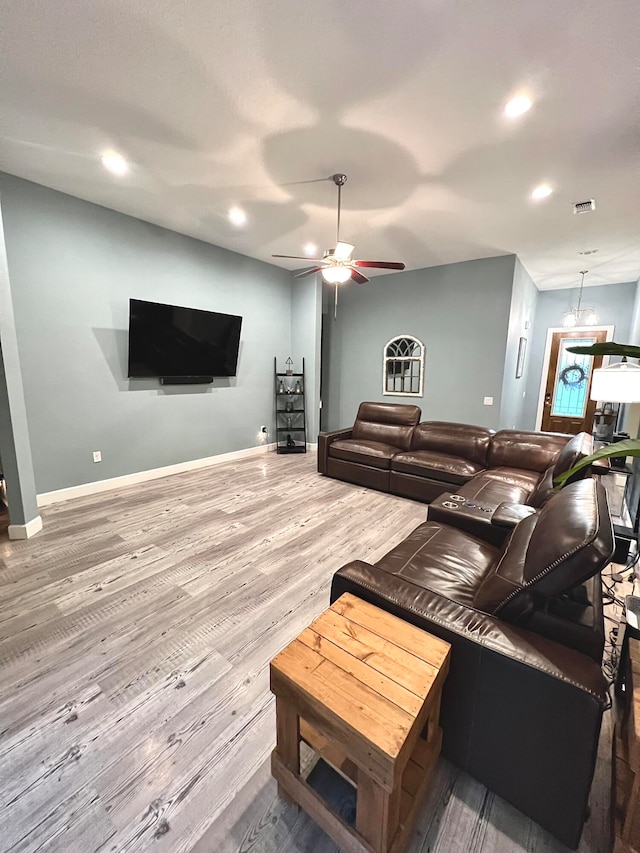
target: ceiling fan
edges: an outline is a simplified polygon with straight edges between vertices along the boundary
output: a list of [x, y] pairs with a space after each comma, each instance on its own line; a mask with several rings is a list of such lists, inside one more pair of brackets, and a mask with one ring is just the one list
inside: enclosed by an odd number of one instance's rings
[[396, 270], [405, 270], [405, 264], [400, 262], [371, 261], [353, 260], [351, 255], [355, 247], [351, 244], [340, 240], [341, 189], [347, 180], [347, 175], [338, 173], [327, 179], [334, 182], [338, 189], [337, 228], [336, 244], [334, 248], [326, 250], [322, 258], [313, 258], [275, 254], [272, 257], [315, 261], [316, 265], [302, 271], [295, 276], [297, 278], [321, 272], [326, 282], [338, 285], [350, 279], [360, 284], [366, 283], [370, 280], [360, 272], [360, 268], [370, 268]]

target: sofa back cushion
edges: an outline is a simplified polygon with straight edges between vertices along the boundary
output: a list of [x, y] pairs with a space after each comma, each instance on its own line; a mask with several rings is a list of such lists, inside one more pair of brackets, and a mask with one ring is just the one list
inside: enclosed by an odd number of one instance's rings
[[493, 435], [488, 452], [487, 461], [487, 467], [502, 467], [521, 468], [531, 471], [544, 472], [550, 465], [555, 464], [558, 455], [571, 436], [557, 433], [547, 433], [513, 430], [500, 430]]
[[[550, 465], [533, 493], [528, 500], [529, 505], [535, 507], [541, 507], [553, 493], [554, 489], [553, 481], [558, 476], [568, 470], [580, 460], [593, 453], [593, 439], [591, 435], [583, 432], [575, 436], [566, 443], [559, 453], [554, 464]], [[574, 482], [585, 477], [589, 472], [589, 468], [585, 467], [570, 478], [569, 482]]]
[[607, 503], [606, 492], [601, 484], [592, 479], [585, 479], [569, 485], [552, 496], [540, 511], [518, 523], [499, 561], [483, 580], [474, 597], [474, 607], [513, 622], [522, 621], [542, 602], [578, 585], [602, 570], [610, 560], [614, 550], [613, 531]]
[[352, 439], [382, 442], [405, 450], [409, 449], [414, 428], [419, 421], [422, 412], [419, 407], [412, 405], [370, 402], [362, 402], [359, 408], [352, 432]]
[[493, 433], [492, 430], [478, 426], [436, 421], [431, 421], [418, 424], [414, 431], [410, 450], [422, 450], [436, 452], [451, 456], [457, 456], [486, 467], [487, 453]]

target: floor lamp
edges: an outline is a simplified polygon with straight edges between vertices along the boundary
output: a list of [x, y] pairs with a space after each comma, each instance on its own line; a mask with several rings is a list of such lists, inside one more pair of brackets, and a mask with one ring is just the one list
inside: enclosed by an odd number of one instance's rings
[[601, 401], [606, 407], [606, 403], [631, 403], [640, 402], [640, 366], [636, 364], [630, 364], [625, 357], [621, 361], [593, 371], [590, 398], [596, 401]]

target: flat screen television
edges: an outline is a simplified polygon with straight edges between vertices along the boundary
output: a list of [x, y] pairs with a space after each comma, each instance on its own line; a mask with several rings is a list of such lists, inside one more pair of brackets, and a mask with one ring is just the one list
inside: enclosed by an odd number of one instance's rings
[[129, 378], [158, 377], [186, 378], [193, 377], [236, 376], [242, 317], [215, 312], [188, 308], [134, 299], [130, 299], [128, 374]]

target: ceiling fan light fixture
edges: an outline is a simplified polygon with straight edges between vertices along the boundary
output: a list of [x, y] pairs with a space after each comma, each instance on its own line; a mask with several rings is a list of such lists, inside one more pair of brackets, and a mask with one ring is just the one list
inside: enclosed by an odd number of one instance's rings
[[355, 247], [351, 244], [341, 241], [337, 243], [335, 248], [331, 254], [336, 260], [341, 261], [345, 261], [349, 259]]
[[345, 266], [337, 265], [332, 265], [322, 270], [322, 275], [325, 281], [332, 284], [338, 284], [345, 283], [351, 276], [351, 270]]
[[588, 270], [580, 271], [581, 280], [577, 304], [577, 306], [571, 308], [564, 314], [563, 323], [564, 327], [587, 326], [595, 326], [599, 322], [595, 311], [593, 307], [582, 307], [582, 300], [584, 284], [584, 278]]

